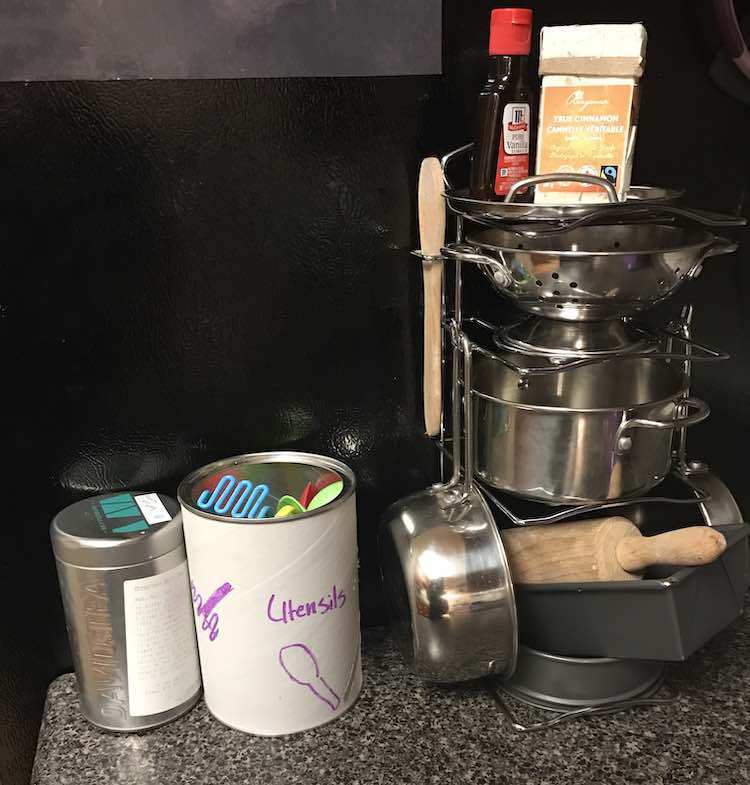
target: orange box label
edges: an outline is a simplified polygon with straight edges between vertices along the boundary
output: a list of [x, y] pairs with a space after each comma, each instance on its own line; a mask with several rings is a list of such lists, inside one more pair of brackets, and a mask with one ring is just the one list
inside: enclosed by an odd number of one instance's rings
[[[543, 85], [536, 170], [537, 174], [557, 172], [580, 173], [607, 178], [621, 191], [631, 132], [635, 85], [631, 83], [621, 84], [574, 84], [569, 86]], [[538, 186], [539, 190], [572, 193], [590, 193], [596, 186], [573, 183], [549, 183]]]

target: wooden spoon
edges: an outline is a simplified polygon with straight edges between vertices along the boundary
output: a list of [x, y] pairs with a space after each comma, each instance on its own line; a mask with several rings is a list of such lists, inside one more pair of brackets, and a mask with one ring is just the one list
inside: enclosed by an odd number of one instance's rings
[[[424, 352], [423, 385], [424, 419], [427, 434], [431, 436], [437, 435], [440, 429], [442, 402], [441, 352], [442, 348], [441, 332], [442, 306], [442, 285], [443, 267], [442, 258], [430, 261], [423, 260], [424, 314]], [[444, 242], [446, 218], [443, 194], [444, 188], [442, 170], [438, 158], [425, 158], [420, 167], [418, 190], [419, 231], [422, 255], [438, 257]]]

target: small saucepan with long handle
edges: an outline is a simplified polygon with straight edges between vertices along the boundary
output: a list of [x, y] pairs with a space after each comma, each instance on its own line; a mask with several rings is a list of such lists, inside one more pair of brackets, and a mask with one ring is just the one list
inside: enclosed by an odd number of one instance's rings
[[[432, 682], [455, 682], [491, 675], [509, 677], [515, 669], [518, 647], [518, 630], [513, 586], [501, 539], [489, 507], [473, 483], [471, 438], [466, 439], [463, 481], [460, 476], [460, 439], [453, 438], [454, 472], [450, 482], [424, 490], [395, 503], [384, 513], [379, 532], [381, 568], [396, 639], [407, 662], [418, 676]], [[464, 355], [464, 376], [471, 377], [471, 347], [454, 322], [451, 326], [453, 344], [454, 434], [460, 433], [460, 377], [459, 356]], [[464, 417], [471, 423], [472, 395], [464, 396]]]

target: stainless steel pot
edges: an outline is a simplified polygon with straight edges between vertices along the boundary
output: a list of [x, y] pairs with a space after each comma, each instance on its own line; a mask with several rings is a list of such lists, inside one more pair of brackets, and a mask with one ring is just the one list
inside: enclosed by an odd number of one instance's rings
[[[519, 383], [519, 375], [502, 363], [503, 353], [494, 356], [475, 347], [473, 389], [475, 401], [473, 419], [476, 474], [490, 485], [521, 496], [553, 504], [603, 501], [645, 492], [662, 480], [670, 470], [674, 430], [705, 421], [711, 411], [704, 401], [686, 395], [688, 381], [680, 365], [641, 357], [624, 357], [546, 375], [528, 377]], [[541, 358], [524, 358], [532, 365], [548, 362]]]
[[[454, 474], [448, 485], [434, 487], [405, 498], [390, 507], [383, 516], [379, 533], [381, 568], [395, 637], [406, 661], [417, 675], [429, 681], [454, 682], [491, 675], [509, 677], [515, 669], [518, 646], [518, 633], [514, 592], [504, 548], [492, 515], [483, 497], [473, 485], [471, 438], [466, 439], [464, 481], [460, 477], [460, 440], [454, 440]], [[460, 399], [458, 355], [457, 349], [454, 353], [453, 389], [456, 402]], [[471, 347], [464, 335], [461, 340], [464, 356], [469, 358], [465, 372], [470, 385]], [[471, 421], [472, 396], [466, 396], [464, 417]], [[454, 408], [454, 427], [460, 432], [460, 406]], [[455, 322], [452, 331], [455, 344], [460, 340]]]
[[420, 492], [398, 502], [386, 511], [379, 535], [382, 576], [389, 604], [394, 636], [405, 660], [417, 675], [428, 681], [447, 683], [494, 675], [506, 677], [514, 672], [517, 652], [517, 626], [514, 594], [508, 566], [494, 520], [485, 500], [475, 488], [461, 504], [452, 504], [456, 494], [439, 488]]
[[683, 281], [698, 276], [703, 261], [708, 257], [734, 252], [737, 243], [698, 229], [656, 224], [585, 227], [547, 237], [523, 238], [512, 232], [495, 229], [475, 232], [463, 243], [450, 245], [442, 250], [443, 257], [479, 264], [497, 291], [510, 298], [523, 310], [550, 318], [572, 321], [603, 320], [621, 317], [647, 309], [671, 295]]

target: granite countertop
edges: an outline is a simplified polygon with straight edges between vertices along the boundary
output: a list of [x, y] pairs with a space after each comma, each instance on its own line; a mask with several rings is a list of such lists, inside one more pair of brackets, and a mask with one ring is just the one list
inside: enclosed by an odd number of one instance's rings
[[[350, 785], [447, 783], [557, 785], [631, 785], [636, 782], [651, 785], [750, 783], [750, 746], [747, 735], [750, 718], [750, 622], [743, 617], [686, 662], [667, 666], [666, 682], [682, 696], [672, 704], [583, 719], [542, 732], [524, 734], [513, 731], [482, 684], [447, 687], [428, 686], [407, 672], [384, 629], [366, 630], [364, 637], [365, 686], [360, 700], [348, 714], [330, 725], [291, 737], [264, 738], [250, 736], [224, 726], [209, 714], [202, 700], [187, 716], [159, 729], [139, 735], [116, 735], [99, 731], [85, 721], [78, 712], [75, 676], [61, 675], [49, 688], [32, 781], [33, 785], [91, 785], [103, 783], [212, 785], [249, 783]], [[525, 722], [542, 718], [545, 713], [511, 701], [510, 706]]]

